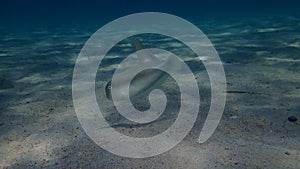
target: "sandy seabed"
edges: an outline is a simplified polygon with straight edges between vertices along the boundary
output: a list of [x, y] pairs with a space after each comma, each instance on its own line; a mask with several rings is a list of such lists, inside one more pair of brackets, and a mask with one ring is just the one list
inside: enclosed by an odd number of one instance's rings
[[[219, 53], [225, 70], [227, 81], [227, 97], [225, 110], [221, 121], [213, 136], [206, 142], [200, 145], [197, 141], [206, 114], [200, 113], [192, 130], [182, 142], [169, 151], [157, 156], [143, 159], [135, 159], [117, 156], [110, 153], [97, 146], [85, 133], [77, 119], [72, 100], [72, 75], [75, 61], [82, 46], [88, 38], [97, 28], [82, 29], [65, 27], [37, 28], [26, 34], [9, 32], [6, 28], [1, 28], [0, 45], [0, 102], [0, 168], [7, 168], [178, 168], [300, 168], [300, 49], [300, 18], [290, 17], [271, 17], [260, 20], [256, 18], [230, 19], [221, 23], [211, 20], [195, 23], [210, 39]], [[123, 133], [137, 135], [143, 132], [150, 135], [156, 133], [146, 126], [131, 125], [122, 121], [117, 115], [110, 115], [111, 120], [117, 123], [116, 130]], [[201, 111], [207, 112], [209, 104], [209, 84], [205, 71], [201, 69], [195, 73], [200, 85], [200, 93], [203, 99]], [[112, 66], [104, 66], [103, 70], [98, 72], [103, 78], [97, 81], [97, 90], [102, 91], [107, 80], [105, 77], [112, 72]], [[164, 116], [161, 120], [153, 124], [160, 129], [164, 129], [174, 120]], [[97, 100], [106, 104], [109, 111], [112, 107], [101, 93]], [[298, 120], [294, 122], [287, 120], [291, 116], [295, 116]], [[196, 63], [190, 62], [191, 66]]]

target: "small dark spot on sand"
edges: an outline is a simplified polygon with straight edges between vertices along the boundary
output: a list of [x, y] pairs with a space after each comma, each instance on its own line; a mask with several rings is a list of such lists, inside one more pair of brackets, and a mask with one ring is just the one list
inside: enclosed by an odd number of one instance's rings
[[296, 122], [298, 119], [294, 116], [289, 116], [288, 119], [288, 121], [292, 122]]
[[290, 153], [289, 152], [285, 152], [286, 155], [290, 155]]
[[231, 148], [227, 147], [225, 147], [225, 150], [231, 150]]

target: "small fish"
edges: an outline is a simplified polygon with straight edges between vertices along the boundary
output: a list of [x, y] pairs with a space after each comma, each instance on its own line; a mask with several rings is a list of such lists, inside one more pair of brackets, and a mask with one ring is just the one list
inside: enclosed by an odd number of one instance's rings
[[[168, 76], [166, 75], [168, 74], [163, 71], [159, 71], [154, 69], [147, 69], [140, 73], [132, 80], [131, 85], [131, 89], [130, 96], [134, 97], [150, 91], [158, 86], [163, 83]], [[142, 62], [146, 63], [146, 62], [150, 61], [157, 64], [158, 67], [163, 65], [166, 64], [172, 64], [171, 59], [167, 59], [165, 62], [161, 63], [161, 61], [148, 51], [141, 51], [141, 53], [137, 55], [145, 55], [147, 59], [142, 61]], [[112, 100], [112, 84], [110, 80], [106, 85], [105, 88], [106, 99]], [[141, 44], [139, 40], [135, 39], [134, 38], [131, 42], [135, 47], [137, 51], [140, 50], [144, 49], [143, 45]], [[121, 89], [122, 85], [123, 84], [117, 84]]]

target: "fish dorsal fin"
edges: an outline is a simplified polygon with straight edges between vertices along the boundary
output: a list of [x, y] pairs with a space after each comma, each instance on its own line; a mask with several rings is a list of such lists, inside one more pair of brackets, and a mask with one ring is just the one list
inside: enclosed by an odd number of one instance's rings
[[131, 42], [138, 52], [138, 50], [140, 50], [144, 49], [143, 45], [141, 43], [138, 39], [132, 39]]
[[[138, 52], [140, 50], [143, 50], [137, 53], [139, 54], [137, 55], [138, 59], [143, 58], [143, 60], [140, 60], [140, 63], [145, 63], [150, 62], [159, 64], [160, 63], [159, 59], [155, 58], [157, 57], [153, 55], [153, 54], [146, 50], [143, 49], [145, 49], [144, 47], [138, 39], [132, 39], [131, 42]], [[140, 57], [142, 55], [145, 57]]]

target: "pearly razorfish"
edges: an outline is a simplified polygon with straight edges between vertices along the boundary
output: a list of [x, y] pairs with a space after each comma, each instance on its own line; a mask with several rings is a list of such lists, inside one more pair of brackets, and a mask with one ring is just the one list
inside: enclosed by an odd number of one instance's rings
[[[131, 86], [130, 95], [132, 97], [138, 96], [152, 90], [164, 82], [168, 76], [166, 75], [168, 74], [163, 71], [155, 69], [146, 69], [136, 75], [131, 82]], [[172, 62], [170, 58], [163, 62], [161, 62], [158, 58], [148, 51], [143, 50], [144, 48], [140, 41], [134, 38], [131, 42], [135, 47], [137, 51], [141, 50], [141, 51], [137, 53], [138, 60], [141, 55], [148, 56], [143, 61], [139, 60], [139, 64], [143, 64], [143, 62], [146, 62], [150, 60], [152, 63], [156, 63], [157, 67], [164, 66], [167, 64], [171, 64], [167, 66], [172, 68]], [[106, 84], [105, 91], [106, 97], [110, 100], [112, 100], [112, 90], [114, 90], [112, 87], [112, 82], [110, 81]], [[116, 85], [119, 88], [123, 88], [122, 84], [120, 83]], [[126, 79], [126, 75], [122, 77]]]

